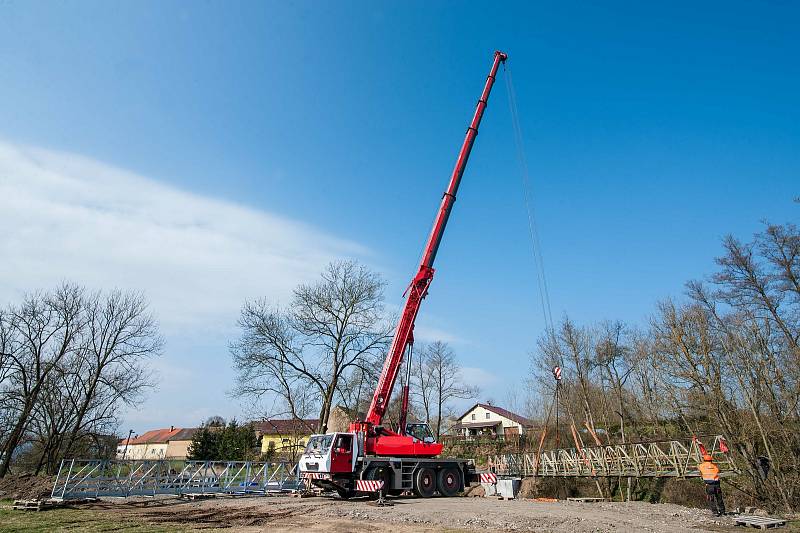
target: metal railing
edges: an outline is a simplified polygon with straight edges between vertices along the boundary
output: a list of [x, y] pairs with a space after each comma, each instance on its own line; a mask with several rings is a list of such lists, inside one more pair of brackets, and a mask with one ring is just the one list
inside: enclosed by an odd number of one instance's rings
[[51, 495], [54, 499], [73, 499], [104, 496], [115, 497], [142, 496], [219, 493], [263, 495], [271, 493], [297, 490], [301, 486], [296, 463], [281, 462], [216, 461], [133, 460], [65, 459], [61, 462]]
[[[700, 442], [694, 439], [634, 443], [543, 451], [540, 455], [535, 452], [491, 455], [488, 459], [489, 470], [502, 475], [556, 477], [699, 477], [698, 465], [702, 460], [703, 453]], [[705, 450], [711, 454], [723, 477], [735, 475], [738, 471], [722, 436], [703, 437], [708, 444]]]

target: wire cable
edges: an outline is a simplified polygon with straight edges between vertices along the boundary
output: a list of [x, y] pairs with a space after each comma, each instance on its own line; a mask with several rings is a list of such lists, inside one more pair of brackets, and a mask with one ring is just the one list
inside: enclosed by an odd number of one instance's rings
[[510, 67], [504, 61], [505, 78], [516, 148], [522, 176], [523, 190], [528, 222], [528, 226], [533, 259], [543, 316], [548, 334], [553, 334], [553, 324], [548, 285], [546, 278], [541, 244], [535, 215], [532, 189], [527, 160], [525, 154], [522, 131], [520, 124], [515, 91]]

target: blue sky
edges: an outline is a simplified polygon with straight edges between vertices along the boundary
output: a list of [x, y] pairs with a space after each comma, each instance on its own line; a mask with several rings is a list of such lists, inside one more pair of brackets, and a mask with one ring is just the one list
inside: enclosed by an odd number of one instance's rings
[[[52, 286], [65, 276], [90, 286], [144, 289], [163, 323], [168, 346], [158, 364], [162, 390], [124, 422], [140, 432], [154, 425], [193, 425], [210, 414], [234, 415], [239, 407], [224, 395], [233, 382], [227, 348], [243, 298], [265, 296], [284, 302], [293, 284], [309, 279], [332, 257], [355, 256], [383, 273], [388, 282], [387, 303], [400, 305], [496, 48], [507, 51], [518, 97], [554, 317], [568, 313], [581, 323], [614, 318], [642, 324], [658, 299], [681, 294], [684, 281], [710, 273], [723, 234], [752, 235], [761, 220], [796, 221], [800, 160], [800, 50], [796, 30], [800, 7], [790, 2], [673, 3], [668, 7], [629, 2], [538, 3], [432, 2], [19, 2], [0, 2], [0, 213], [2, 255], [14, 258], [0, 266], [0, 298], [12, 302], [25, 290]], [[502, 74], [492, 96], [437, 262], [437, 275], [419, 321], [425, 337], [451, 340], [468, 374], [499, 402], [528, 369], [528, 353], [544, 327], [530, 254], [522, 189]]]

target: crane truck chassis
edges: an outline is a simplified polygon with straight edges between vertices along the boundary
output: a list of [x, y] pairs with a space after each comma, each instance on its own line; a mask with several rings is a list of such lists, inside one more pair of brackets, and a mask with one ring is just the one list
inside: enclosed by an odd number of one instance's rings
[[[480, 123], [500, 64], [506, 62], [507, 54], [496, 50], [491, 68], [460, 150], [446, 191], [443, 196], [417, 272], [406, 292], [406, 300], [365, 419], [352, 422], [348, 432], [312, 435], [299, 462], [300, 476], [313, 485], [338, 492], [343, 498], [376, 491], [376, 486], [392, 496], [409, 490], [421, 497], [431, 497], [437, 492], [442, 496], [453, 496], [478, 479], [473, 461], [468, 459], [436, 457], [442, 452], [442, 444], [436, 443], [427, 424], [406, 423], [409, 399], [409, 384], [414, 326], [422, 301], [427, 295], [434, 273], [433, 266]], [[397, 378], [404, 360], [407, 365], [398, 427], [396, 432], [384, 426], [382, 422]]]
[[312, 436], [299, 463], [301, 477], [324, 489], [337, 492], [342, 498], [348, 498], [368, 491], [358, 491], [356, 480], [382, 481], [382, 488], [387, 495], [398, 495], [404, 492], [411, 492], [420, 497], [430, 497], [437, 493], [446, 497], [455, 496], [469, 484], [478, 480], [474, 464], [471, 459], [448, 458], [372, 456], [363, 454], [364, 442], [357, 433], [334, 433]]

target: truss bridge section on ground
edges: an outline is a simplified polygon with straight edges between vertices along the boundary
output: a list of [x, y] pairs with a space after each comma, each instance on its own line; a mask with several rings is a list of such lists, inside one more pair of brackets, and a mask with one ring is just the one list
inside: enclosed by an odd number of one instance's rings
[[701, 476], [696, 466], [701, 462], [704, 450], [711, 454], [722, 478], [735, 475], [738, 471], [723, 437], [718, 435], [703, 437], [699, 440], [691, 438], [679, 440], [668, 440], [565, 449], [558, 449], [540, 452], [491, 455], [488, 459], [488, 466], [491, 471], [501, 475], [526, 477], [530, 476], [553, 477], [637, 477], [688, 478]]
[[296, 463], [281, 462], [217, 461], [131, 460], [66, 459], [61, 463], [52, 492], [52, 498], [65, 499], [76, 499], [105, 496], [114, 497], [197, 494], [209, 494], [214, 493], [264, 495], [271, 493], [297, 490], [301, 485], [298, 475]]

